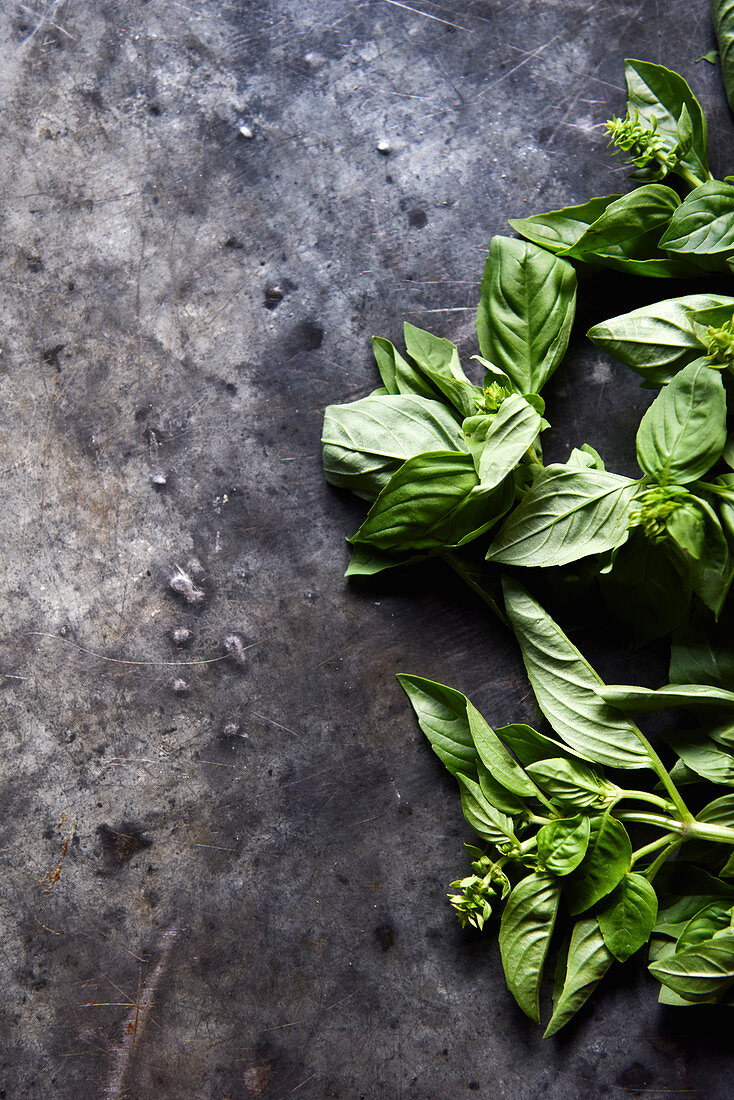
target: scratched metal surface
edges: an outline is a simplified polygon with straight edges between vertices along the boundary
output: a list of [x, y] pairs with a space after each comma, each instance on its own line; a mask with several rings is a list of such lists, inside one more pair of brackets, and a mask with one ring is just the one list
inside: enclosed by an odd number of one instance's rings
[[[732, 132], [715, 69], [693, 60], [712, 45], [705, 1], [563, 0], [459, 3], [311, 0], [150, 0], [5, 3], [0, 10], [2, 114], [0, 461], [2, 468], [0, 947], [0, 1096], [7, 1098], [376, 1098], [658, 1096], [730, 1097], [726, 1025], [706, 1012], [661, 1010], [641, 968], [611, 983], [567, 1033], [545, 1044], [505, 992], [495, 945], [460, 931], [444, 899], [446, 884], [464, 868], [456, 793], [419, 737], [392, 675], [403, 668], [467, 689], [496, 722], [531, 713], [513, 640], [432, 569], [359, 589], [343, 582], [344, 542], [361, 509], [322, 483], [318, 441], [323, 405], [365, 394], [375, 383], [367, 339], [374, 332], [398, 339], [402, 319], [433, 328], [472, 352], [473, 309], [489, 240], [511, 217], [618, 189], [624, 170], [607, 155], [600, 123], [623, 106], [622, 58], [629, 53], [672, 65], [691, 78], [710, 112], [714, 171], [731, 170]], [[632, 376], [584, 344], [581, 325], [567, 364], [548, 390], [552, 457], [589, 437], [618, 469], [631, 469], [633, 428], [648, 399]], [[583, 322], [627, 303], [620, 279], [585, 290]], [[638, 659], [599, 654], [608, 667], [635, 676]], [[637, 287], [637, 302], [666, 294], [657, 283]]]

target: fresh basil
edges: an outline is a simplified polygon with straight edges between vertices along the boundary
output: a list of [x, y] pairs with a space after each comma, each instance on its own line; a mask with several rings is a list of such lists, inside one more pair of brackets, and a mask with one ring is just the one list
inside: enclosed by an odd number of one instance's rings
[[675, 171], [691, 183], [699, 183], [711, 178], [707, 161], [707, 125], [701, 107], [686, 81], [678, 74], [661, 65], [629, 58], [625, 63], [625, 73], [629, 105], [644, 123], [655, 128], [656, 132], [667, 142], [670, 150], [679, 150]]
[[481, 491], [491, 491], [510, 473], [536, 440], [543, 423], [541, 414], [519, 394], [512, 394], [504, 400], [497, 414], [475, 416], [464, 421], [462, 428], [466, 447], [473, 457]]
[[726, 398], [720, 373], [699, 362], [684, 367], [659, 394], [643, 417], [637, 435], [637, 459], [643, 471], [662, 485], [673, 484], [686, 485], [700, 478], [718, 461], [726, 441]]
[[591, 328], [587, 334], [590, 340], [641, 374], [647, 383], [661, 385], [669, 382], [682, 367], [703, 356], [705, 346], [697, 334], [692, 318], [700, 311], [719, 306], [730, 306], [734, 313], [734, 298], [708, 294], [695, 294], [670, 299], [636, 309], [610, 319]]
[[503, 912], [499, 935], [499, 944], [503, 966], [508, 986], [522, 1011], [537, 1023], [539, 1019], [539, 990], [544, 965], [555, 921], [560, 894], [560, 890], [553, 875], [531, 874], [516, 885], [508, 899]]
[[450, 773], [454, 775], [461, 773], [472, 777], [476, 775], [478, 757], [467, 716], [467, 698], [459, 691], [420, 677], [406, 674], [398, 674], [398, 681], [411, 702], [421, 729], [428, 739], [434, 751]]
[[467, 448], [460, 428], [454, 416], [439, 402], [415, 395], [372, 396], [346, 404], [328, 406], [325, 412], [322, 439], [325, 477], [331, 484], [347, 488], [371, 501], [375, 498], [404, 461], [427, 452], [456, 450], [465, 453]]
[[580, 866], [566, 881], [564, 888], [571, 914], [576, 915], [583, 912], [614, 891], [630, 868], [632, 850], [629, 837], [623, 824], [609, 814], [591, 820], [591, 831], [587, 852]]
[[496, 236], [492, 241], [483, 279], [477, 318], [477, 335], [482, 356], [506, 373], [521, 394], [539, 393], [542, 387], [558, 366], [566, 351], [575, 312], [576, 277], [571, 265], [534, 244]]
[[592, 554], [600, 554], [624, 542], [627, 536], [631, 506], [640, 486], [634, 480], [604, 471], [554, 464], [547, 468], [502, 526], [491, 544], [487, 556], [488, 560], [510, 565], [544, 567], [565, 565]]
[[576, 814], [576, 817], [564, 819], [559, 818], [542, 827], [537, 834], [537, 846], [542, 868], [549, 873], [561, 876], [567, 875], [574, 871], [584, 859], [590, 838], [590, 818]]
[[528, 765], [527, 772], [551, 799], [565, 808], [584, 809], [594, 809], [598, 812], [611, 804], [621, 796], [621, 790], [581, 762], [564, 759], [551, 759], [542, 759]]
[[442, 451], [419, 455], [403, 463], [380, 493], [358, 531], [349, 541], [392, 553], [406, 551], [428, 551], [459, 546], [473, 540], [496, 523], [511, 505], [514, 494], [512, 486], [500, 486], [491, 494], [475, 491], [481, 489], [471, 456], [466, 453]]
[[606, 945], [597, 920], [592, 917], [575, 923], [567, 955], [565, 977], [559, 996], [555, 999], [553, 1014], [544, 1034], [545, 1039], [551, 1036], [564, 1026], [586, 1002], [593, 991], [613, 963], [614, 957]]
[[669, 226], [660, 241], [660, 247], [666, 251], [687, 258], [694, 257], [708, 268], [726, 270], [726, 260], [734, 251], [734, 187], [729, 183], [711, 180], [694, 189], [674, 213]]
[[450, 341], [435, 336], [426, 331], [405, 322], [404, 329], [404, 339], [408, 353], [425, 377], [446, 396], [463, 418], [473, 415], [476, 410], [477, 401], [481, 396], [481, 391], [467, 377], [461, 365], [457, 348]]
[[503, 583], [506, 610], [521, 648], [524, 662], [540, 708], [557, 734], [575, 750], [595, 762], [621, 768], [642, 768], [650, 766], [649, 756], [641, 744], [636, 727], [601, 699], [597, 691], [604, 686], [601, 679], [554, 621], [518, 582], [506, 578]]
[[648, 941], [657, 917], [658, 902], [654, 888], [642, 875], [628, 871], [609, 896], [598, 915], [598, 920], [606, 945], [618, 961], [624, 962]]

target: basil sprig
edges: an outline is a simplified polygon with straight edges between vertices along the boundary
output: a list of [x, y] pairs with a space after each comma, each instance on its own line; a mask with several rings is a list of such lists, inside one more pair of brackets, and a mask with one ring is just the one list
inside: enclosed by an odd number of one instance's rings
[[[495, 729], [461, 691], [414, 675], [398, 676], [429, 744], [458, 784], [462, 812], [479, 843], [467, 845], [472, 867], [451, 884], [449, 898], [462, 925], [483, 932], [499, 916], [498, 941], [508, 988], [529, 1018], [539, 1021], [549, 956], [556, 955], [553, 1000], [545, 1035], [555, 1034], [583, 1006], [614, 962], [624, 963], [649, 943], [649, 969], [664, 1004], [734, 1003], [734, 618], [727, 600], [734, 575], [734, 438], [728, 402], [734, 388], [734, 296], [699, 291], [645, 305], [595, 325], [587, 335], [598, 347], [634, 369], [657, 394], [642, 418], [635, 438], [639, 477], [616, 475], [587, 442], [573, 449], [566, 462], [544, 465], [540, 434], [549, 428], [541, 391], [564, 359], [575, 315], [578, 273], [607, 268], [635, 276], [684, 278], [734, 270], [734, 178], [714, 180], [708, 167], [706, 116], [686, 81], [663, 65], [627, 60], [627, 114], [608, 123], [609, 138], [633, 165], [634, 190], [510, 222], [522, 240], [497, 235], [491, 243], [479, 294], [476, 328], [480, 355], [465, 363], [453, 342], [406, 323], [403, 352], [383, 337], [372, 341], [382, 385], [370, 395], [325, 410], [322, 451], [327, 481], [368, 501], [369, 511], [353, 536], [347, 576], [364, 576], [438, 557], [515, 633], [545, 731], [521, 722]], [[597, 585], [613, 618], [625, 625], [635, 646], [673, 632], [669, 683], [658, 688], [605, 684], [564, 630], [515, 575], [526, 568], [541, 571], [550, 592], [570, 582]], [[734, 3], [713, 2], [726, 91], [734, 104]], [[680, 711], [681, 725], [664, 733], [657, 749], [631, 716], [668, 709]]]

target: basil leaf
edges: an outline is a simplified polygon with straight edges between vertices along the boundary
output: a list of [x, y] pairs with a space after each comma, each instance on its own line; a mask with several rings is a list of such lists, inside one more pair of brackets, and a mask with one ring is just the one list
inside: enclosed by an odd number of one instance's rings
[[370, 547], [357, 544], [352, 547], [350, 561], [344, 577], [367, 576], [373, 576], [384, 571], [401, 566], [415, 563], [426, 559], [427, 554], [410, 555], [402, 554], [393, 555], [376, 550]]
[[635, 269], [635, 261], [642, 261], [643, 274], [667, 276], [684, 272], [674, 272], [669, 259], [658, 249], [658, 242], [680, 202], [679, 195], [669, 187], [659, 184], [649, 184], [613, 201], [594, 223], [590, 225], [574, 244], [560, 254], [565, 257], [597, 264], [628, 272]]
[[477, 765], [477, 771], [479, 783], [482, 793], [489, 803], [496, 809], [512, 818], [526, 814], [527, 808], [523, 800], [509, 791], [499, 782], [494, 777], [483, 764], [479, 761]]
[[504, 400], [497, 414], [493, 416], [474, 416], [464, 421], [462, 428], [466, 446], [473, 458], [481, 490], [488, 491], [496, 487], [517, 464], [537, 438], [542, 426], [542, 417], [522, 396], [514, 394]]
[[597, 919], [592, 917], [575, 923], [571, 938], [567, 959], [565, 980], [560, 995], [554, 1002], [553, 1014], [544, 1034], [544, 1038], [548, 1038], [562, 1028], [585, 1003], [614, 960], [605, 943]]
[[657, 915], [658, 904], [655, 890], [643, 875], [629, 871], [609, 897], [607, 902], [597, 917], [606, 945], [618, 961], [624, 962], [649, 940]]
[[690, 603], [691, 585], [687, 572], [665, 542], [656, 542], [648, 539], [639, 527], [631, 531], [629, 539], [615, 554], [611, 572], [600, 577], [603, 594], [612, 617], [631, 632], [634, 646], [642, 645], [669, 632], [681, 622]]
[[461, 773], [472, 777], [476, 776], [478, 758], [467, 716], [467, 699], [461, 692], [435, 682], [410, 674], [398, 674], [397, 679], [411, 702], [421, 729], [428, 739], [434, 751], [450, 773], [455, 776]]
[[666, 300], [614, 317], [591, 328], [587, 334], [590, 340], [641, 374], [647, 382], [662, 385], [670, 381], [682, 366], [704, 355], [705, 346], [695, 331], [692, 316], [699, 311], [719, 306], [730, 306], [734, 312], [734, 298], [708, 294], [695, 294]]
[[442, 395], [421, 373], [408, 363], [389, 340], [373, 336], [372, 346], [380, 375], [389, 394], [416, 395], [432, 400], [441, 400]]
[[701, 107], [686, 81], [678, 74], [660, 65], [629, 58], [625, 63], [625, 71], [629, 105], [638, 112], [640, 119], [648, 126], [652, 126], [654, 121], [659, 134], [673, 145], [680, 145], [682, 136], [680, 121], [685, 107], [690, 123], [689, 132], [690, 148], [679, 159], [676, 169], [685, 168], [700, 181], [711, 178], [707, 162], [707, 130], [705, 117]]
[[734, 755], [708, 741], [702, 741], [700, 735], [675, 732], [666, 734], [665, 739], [689, 769], [705, 779], [717, 784], [734, 787]]
[[669, 226], [660, 241], [660, 247], [668, 252], [701, 258], [710, 267], [726, 270], [726, 260], [734, 251], [734, 186], [725, 182], [710, 180], [693, 190], [674, 213]]
[[719, 459], [726, 441], [726, 398], [720, 373], [701, 363], [692, 363], [682, 369], [657, 396], [643, 417], [637, 435], [637, 457], [642, 470], [661, 484], [688, 484], [702, 477]]
[[615, 889], [629, 870], [631, 861], [632, 850], [629, 837], [623, 824], [606, 813], [601, 818], [592, 819], [590, 837], [586, 856], [577, 870], [566, 882], [565, 888], [571, 914], [576, 915], [586, 910]]
[[734, 692], [719, 688], [697, 684], [669, 684], [657, 689], [653, 689], [632, 685], [600, 685], [596, 693], [609, 704], [620, 709], [648, 713], [680, 706], [719, 706], [730, 707], [734, 706]]
[[693, 918], [711, 904], [721, 903], [721, 898], [711, 894], [702, 895], [698, 894], [690, 894], [666, 904], [664, 908], [659, 908], [658, 915], [654, 928], [654, 932], [677, 939]]
[[569, 456], [566, 466], [576, 468], [585, 469], [590, 468], [603, 471], [605, 470], [605, 464], [598, 452], [588, 444], [584, 444], [579, 448], [573, 448]]
[[[703, 520], [704, 534], [698, 559], [686, 557], [686, 563], [694, 590], [703, 602], [718, 616], [721, 611], [734, 577], [734, 563], [731, 558], [727, 541], [718, 518], [712, 508], [703, 500], [697, 498], [695, 506], [702, 516]], [[675, 538], [675, 522], [679, 508], [670, 518], [667, 525], [669, 534]]]
[[594, 808], [598, 811], [605, 808], [621, 796], [622, 791], [615, 785], [610, 783], [580, 762], [576, 762], [563, 759], [544, 759], [528, 765], [528, 772], [550, 798], [565, 807], [584, 809]]
[[508, 751], [499, 738], [472, 704], [467, 700], [466, 711], [472, 737], [479, 757], [492, 776], [509, 791], [520, 796], [537, 796], [538, 788]]
[[693, 916], [681, 932], [676, 945], [676, 952], [690, 949], [715, 937], [717, 933], [730, 929], [733, 911], [731, 906], [725, 901], [718, 900], [708, 905]]
[[512, 822], [508, 816], [492, 806], [483, 793], [479, 784], [460, 771], [456, 776], [461, 788], [461, 804], [465, 818], [471, 827], [485, 840], [495, 844], [507, 842], [518, 843], [513, 831]]
[[506, 609], [520, 646], [529, 678], [541, 709], [557, 734], [576, 751], [595, 762], [621, 768], [642, 768], [651, 765], [647, 753], [641, 745], [634, 725], [600, 699], [596, 690], [604, 685], [597, 674], [543, 608], [514, 580], [503, 578]]
[[440, 403], [423, 397], [398, 395], [366, 398], [345, 404], [328, 406], [325, 412], [322, 437], [324, 470], [327, 482], [346, 488], [368, 499], [374, 499], [404, 461], [425, 452], [453, 450], [466, 453], [466, 446], [460, 429], [451, 413]]
[[481, 354], [508, 375], [521, 394], [537, 394], [558, 366], [566, 351], [575, 312], [576, 292], [576, 274], [569, 263], [530, 243], [496, 235], [492, 240], [481, 288], [477, 319], [477, 332]]
[[380, 493], [358, 531], [349, 541], [353, 543], [364, 543], [383, 551], [396, 552], [407, 550], [422, 551], [455, 547], [470, 541], [489, 529], [510, 507], [514, 496], [514, 486], [502, 485], [490, 495], [472, 492], [480, 486], [470, 454], [443, 451], [419, 455], [404, 462]]
[[580, 815], [566, 819], [556, 819], [539, 830], [537, 836], [538, 854], [544, 871], [563, 877], [575, 870], [583, 860], [588, 846], [590, 833], [590, 819]]
[[723, 79], [727, 98], [730, 107], [734, 112], [734, 0], [712, 0], [712, 15], [714, 28], [719, 48], [719, 55]]
[[727, 989], [734, 980], [734, 933], [715, 937], [696, 945], [687, 950], [669, 955], [649, 966], [650, 973], [663, 984], [688, 1000], [698, 1002], [707, 1000], [713, 994], [719, 994]]
[[555, 921], [560, 893], [559, 887], [551, 876], [533, 873], [517, 884], [508, 898], [502, 916], [499, 935], [499, 945], [507, 984], [522, 1011], [535, 1022], [539, 1022], [539, 988], [546, 956]]
[[407, 351], [425, 376], [445, 395], [463, 417], [472, 416], [476, 411], [477, 401], [482, 395], [482, 391], [470, 381], [462, 369], [457, 348], [450, 341], [435, 336], [406, 322], [404, 328], [404, 337]]
[[709, 803], [700, 810], [696, 817], [697, 821], [728, 826], [734, 826], [734, 795], [725, 795]]
[[580, 238], [589, 226], [597, 220], [611, 204], [623, 196], [617, 195], [593, 198], [585, 203], [542, 214], [533, 215], [523, 219], [509, 219], [509, 225], [523, 237], [552, 252], [557, 253], [572, 247]]
[[544, 567], [564, 565], [590, 555], [608, 551], [626, 539], [631, 505], [638, 490], [638, 483], [619, 475], [593, 469], [581, 469], [555, 464], [547, 467], [495, 536], [487, 554], [487, 560], [513, 565]]
[[506, 744], [525, 767], [539, 761], [557, 757], [561, 754], [582, 758], [582, 754], [578, 754], [562, 743], [537, 732], [527, 724], [515, 723], [497, 729], [496, 732], [504, 744]]

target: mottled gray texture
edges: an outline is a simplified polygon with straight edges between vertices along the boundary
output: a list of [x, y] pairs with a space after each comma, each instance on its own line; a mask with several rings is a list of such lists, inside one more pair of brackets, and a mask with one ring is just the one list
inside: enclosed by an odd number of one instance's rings
[[[661, 1010], [641, 966], [613, 981], [567, 1033], [545, 1044], [506, 993], [494, 944], [459, 929], [445, 901], [446, 884], [465, 868], [457, 796], [416, 729], [392, 674], [404, 668], [465, 688], [496, 722], [532, 713], [513, 640], [436, 569], [352, 588], [343, 581], [344, 543], [362, 509], [322, 483], [318, 439], [323, 405], [360, 396], [375, 384], [368, 336], [398, 337], [403, 318], [451, 337], [472, 353], [473, 310], [490, 237], [512, 217], [624, 188], [622, 164], [608, 157], [601, 122], [623, 107], [622, 59], [628, 52], [677, 67], [692, 79], [710, 112], [714, 171], [732, 170], [732, 131], [715, 68], [692, 61], [712, 45], [705, 1], [523, 0], [456, 4], [293, 0], [33, 1], [0, 11], [2, 115], [0, 446], [3, 475], [1, 624], [2, 724], [0, 1096], [7, 1098], [382, 1098], [541, 1097], [731, 1095], [729, 1024], [704, 1010]], [[674, 291], [660, 282], [628, 288], [617, 277], [583, 290], [582, 321], [567, 364], [547, 390], [553, 458], [588, 438], [622, 471], [632, 469], [634, 426], [648, 399], [632, 376], [582, 340], [583, 323]], [[634, 677], [639, 661], [623, 656], [614, 669]]]

